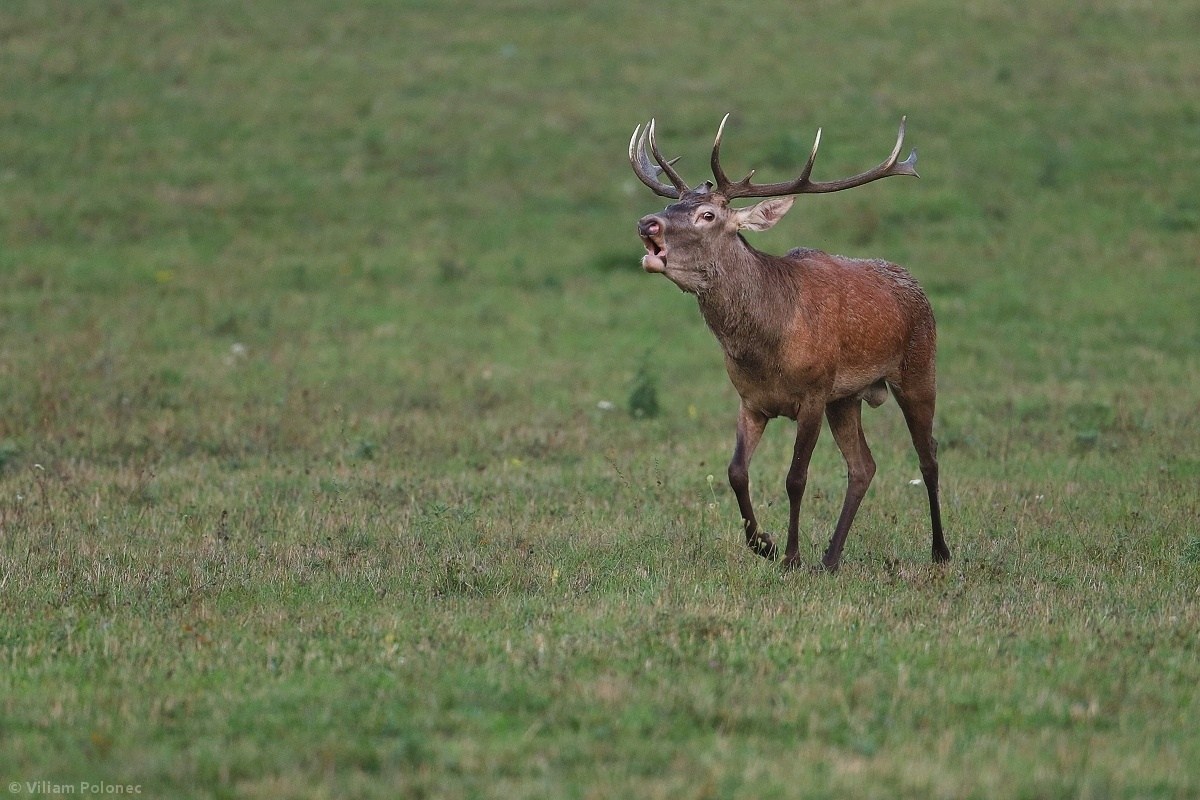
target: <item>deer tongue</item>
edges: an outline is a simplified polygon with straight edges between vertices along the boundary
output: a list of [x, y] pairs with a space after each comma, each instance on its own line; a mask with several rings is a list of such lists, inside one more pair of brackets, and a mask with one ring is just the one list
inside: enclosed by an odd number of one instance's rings
[[665, 264], [666, 248], [662, 247], [653, 239], [645, 236], [643, 240], [647, 251], [642, 260], [642, 267], [646, 272], [655, 273], [661, 273], [665, 271]]

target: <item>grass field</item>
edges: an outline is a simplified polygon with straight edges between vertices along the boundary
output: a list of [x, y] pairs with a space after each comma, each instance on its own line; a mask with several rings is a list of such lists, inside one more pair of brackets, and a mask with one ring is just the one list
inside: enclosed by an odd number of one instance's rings
[[[6, 0], [0, 21], [0, 794], [257, 798], [1188, 798], [1200, 796], [1200, 231], [1195, 164], [1200, 151], [1200, 4], [1097, 2], [682, 3], [224, 2]], [[864, 416], [879, 469], [836, 575], [788, 574], [747, 551], [725, 477], [737, 400], [692, 299], [640, 269], [635, 220], [663, 204], [635, 181], [624, 152], [634, 125], [657, 116], [661, 139], [693, 182], [704, 178], [711, 135], [727, 111], [725, 165], [779, 181], [803, 165], [816, 127], [825, 128], [817, 179], [859, 172], [885, 155], [903, 113], [923, 178], [800, 200], [786, 221], [753, 242], [776, 253], [798, 244], [905, 263], [928, 290], [940, 325], [938, 437], [951, 565], [933, 568], [916, 462], [894, 402]], [[815, 563], [833, 527], [845, 471], [828, 431], [817, 446], [801, 523]], [[776, 421], [753, 464], [760, 517], [777, 534], [787, 521], [783, 485], [793, 430]]]

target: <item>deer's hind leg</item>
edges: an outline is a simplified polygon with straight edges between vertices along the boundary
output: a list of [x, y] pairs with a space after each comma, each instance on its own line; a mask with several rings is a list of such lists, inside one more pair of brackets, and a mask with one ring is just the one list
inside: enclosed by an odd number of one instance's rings
[[893, 394], [903, 413], [913, 444], [918, 456], [921, 474], [927, 491], [930, 513], [932, 536], [932, 560], [938, 563], [950, 561], [951, 554], [945, 540], [940, 512], [939, 493], [939, 471], [937, 459], [937, 442], [932, 433], [933, 428], [936, 392], [933, 385], [932, 368], [927, 377], [922, 375], [920, 380], [907, 380], [904, 385], [892, 385]]

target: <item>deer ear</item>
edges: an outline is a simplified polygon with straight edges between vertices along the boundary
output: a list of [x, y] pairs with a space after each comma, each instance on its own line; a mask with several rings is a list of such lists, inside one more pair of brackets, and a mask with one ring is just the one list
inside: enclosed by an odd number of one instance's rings
[[764, 200], [753, 206], [735, 210], [735, 217], [739, 229], [745, 229], [755, 231], [764, 231], [775, 225], [791, 207], [795, 199], [793, 195]]

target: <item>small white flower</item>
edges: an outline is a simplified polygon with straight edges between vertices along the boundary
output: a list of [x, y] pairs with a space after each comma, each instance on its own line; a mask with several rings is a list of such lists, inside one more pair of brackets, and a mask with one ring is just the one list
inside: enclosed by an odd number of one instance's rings
[[914, 478], [908, 482], [908, 485], [913, 486], [917, 486], [922, 484], [923, 480], [920, 478]]
[[607, 400], [600, 400], [597, 404], [597, 408], [602, 411], [611, 411], [616, 408], [615, 404], [611, 401]]
[[223, 360], [226, 365], [232, 366], [245, 359], [248, 355], [248, 349], [246, 345], [239, 342], [234, 342], [230, 347]]

